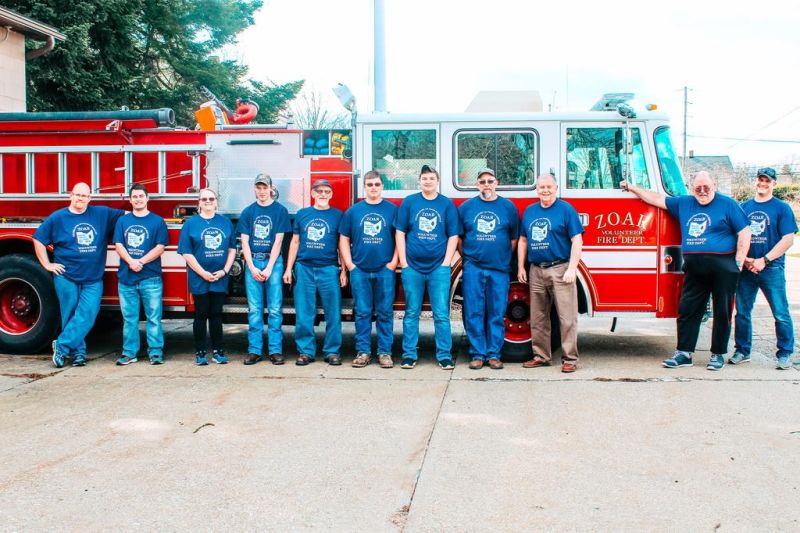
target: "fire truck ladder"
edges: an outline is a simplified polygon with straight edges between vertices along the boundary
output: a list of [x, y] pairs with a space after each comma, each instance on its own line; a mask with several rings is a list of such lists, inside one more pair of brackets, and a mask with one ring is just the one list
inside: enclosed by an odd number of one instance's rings
[[[68, 146], [0, 146], [0, 194], [5, 194], [4, 163], [3, 159], [7, 155], [24, 154], [26, 188], [24, 193], [8, 193], [7, 198], [19, 197], [24, 198], [32, 194], [45, 195], [65, 195], [69, 193], [68, 186], [67, 154], [90, 154], [90, 184], [93, 195], [119, 197], [119, 192], [113, 193], [104, 192], [100, 184], [100, 164], [101, 154], [118, 153], [124, 154], [124, 165], [113, 170], [124, 172], [124, 184], [117, 184], [108, 187], [118, 188], [123, 185], [126, 193], [134, 182], [134, 153], [157, 153], [158, 176], [151, 179], [138, 179], [139, 183], [149, 184], [157, 183], [157, 190], [151, 192], [160, 196], [175, 196], [182, 197], [191, 191], [179, 193], [167, 193], [167, 181], [171, 179], [192, 174], [192, 191], [199, 191], [201, 179], [201, 155], [212, 149], [206, 145], [189, 144], [185, 145], [124, 145]], [[58, 192], [36, 190], [36, 156], [42, 154], [58, 154]], [[171, 174], [167, 174], [167, 156], [171, 153], [186, 153], [191, 157], [192, 165], [191, 170], [183, 170]]]

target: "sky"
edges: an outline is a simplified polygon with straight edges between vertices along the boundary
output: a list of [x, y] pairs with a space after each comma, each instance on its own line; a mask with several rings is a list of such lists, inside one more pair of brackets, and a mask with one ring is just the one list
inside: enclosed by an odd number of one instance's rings
[[[728, 0], [615, 1], [577, 0], [547, 3], [534, 0], [385, 0], [386, 31], [387, 107], [390, 112], [461, 112], [479, 90], [539, 90], [546, 110], [584, 111], [607, 92], [634, 92], [638, 109], [651, 102], [670, 115], [676, 149], [682, 148], [684, 87], [689, 87], [687, 148], [697, 155], [729, 155], [735, 164], [762, 165], [793, 164], [800, 169], [800, 3], [781, 0], [735, 3]], [[359, 112], [372, 112], [373, 0], [264, 0], [264, 7], [255, 14], [255, 25], [240, 34], [238, 45], [225, 53], [249, 65], [251, 78], [279, 83], [305, 79], [307, 87], [329, 98], [331, 109], [339, 109], [330, 89], [341, 81], [354, 91]]]

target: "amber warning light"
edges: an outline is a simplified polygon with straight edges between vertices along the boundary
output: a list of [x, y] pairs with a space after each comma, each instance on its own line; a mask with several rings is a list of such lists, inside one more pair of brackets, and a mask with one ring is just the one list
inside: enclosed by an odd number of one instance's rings
[[648, 111], [656, 111], [657, 109], [657, 105], [655, 104], [648, 104], [647, 103], [646, 108]]

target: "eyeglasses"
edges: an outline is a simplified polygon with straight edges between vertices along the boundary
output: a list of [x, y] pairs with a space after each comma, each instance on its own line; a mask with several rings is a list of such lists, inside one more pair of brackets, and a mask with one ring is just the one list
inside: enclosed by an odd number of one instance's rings
[[373, 183], [365, 183], [364, 186], [367, 187], [380, 187], [382, 186], [382, 182], [375, 182]]
[[497, 183], [497, 180], [493, 179], [481, 179], [483, 180], [478, 180], [478, 184], [482, 185], [493, 184]]
[[334, 191], [327, 189], [325, 190], [315, 189], [314, 192], [319, 195], [324, 196], [332, 195], [332, 192]]
[[698, 186], [694, 187], [694, 192], [697, 193], [707, 193], [711, 191], [711, 187], [707, 185], [701, 185], [703, 186]]
[[216, 198], [212, 197], [201, 197], [199, 200], [203, 202], [211, 202], [216, 201]]

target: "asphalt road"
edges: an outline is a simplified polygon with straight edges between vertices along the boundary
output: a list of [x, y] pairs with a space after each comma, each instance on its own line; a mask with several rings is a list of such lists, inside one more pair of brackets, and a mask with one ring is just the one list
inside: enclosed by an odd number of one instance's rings
[[[414, 370], [338, 367], [317, 363], [307, 367], [260, 365], [245, 368], [240, 358], [245, 349], [245, 326], [225, 326], [232, 364], [195, 367], [191, 351], [191, 325], [187, 321], [167, 323], [168, 359], [161, 367], [141, 362], [125, 367], [115, 367], [120, 332], [106, 331], [91, 337], [89, 366], [56, 370], [45, 356], [0, 357], [0, 530], [153, 530], [514, 531], [519, 530], [800, 531], [800, 366], [784, 372], [773, 368], [774, 339], [768, 307], [760, 300], [757, 306], [754, 362], [713, 372], [705, 370], [710, 334], [704, 326], [694, 368], [663, 370], [659, 362], [674, 349], [674, 320], [625, 320], [610, 334], [608, 319], [581, 319], [579, 342], [582, 357], [577, 374], [561, 374], [557, 366], [527, 370], [514, 363], [499, 371], [467, 369], [463, 329], [454, 324], [454, 340], [461, 355], [453, 372], [435, 366], [430, 322], [423, 325], [422, 361]], [[796, 332], [800, 314], [800, 260], [792, 257], [789, 282]], [[352, 323], [345, 329], [345, 354], [352, 353]]]

